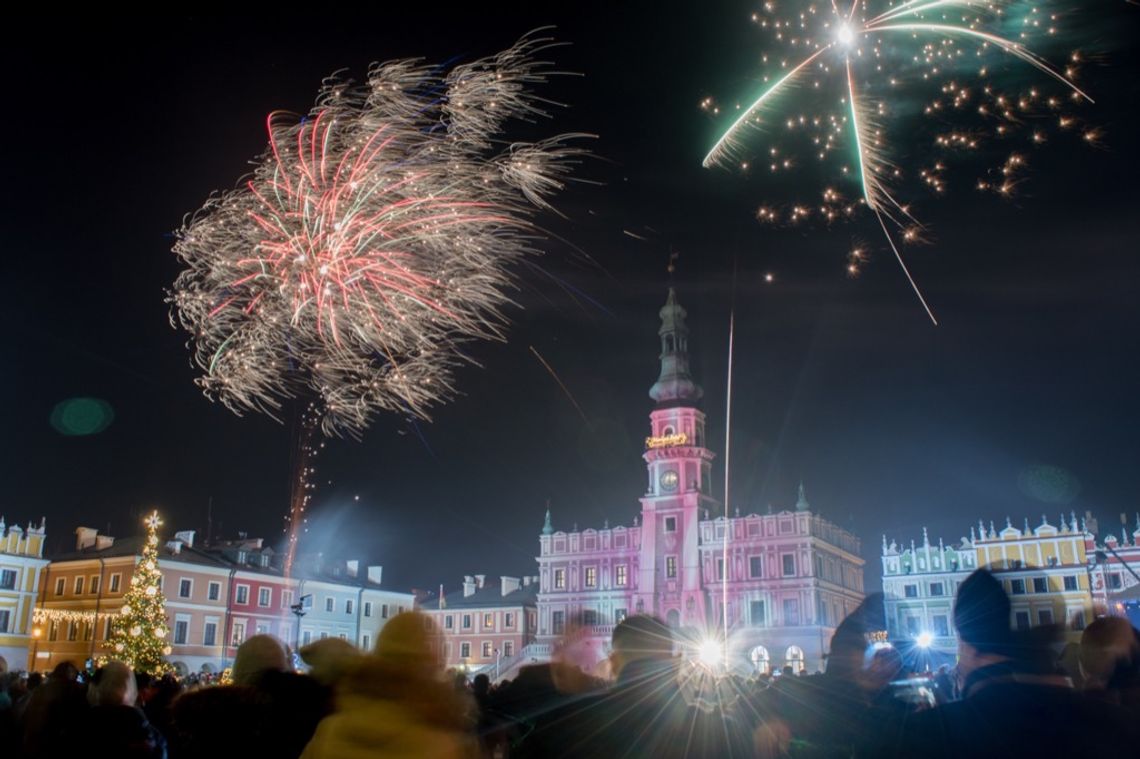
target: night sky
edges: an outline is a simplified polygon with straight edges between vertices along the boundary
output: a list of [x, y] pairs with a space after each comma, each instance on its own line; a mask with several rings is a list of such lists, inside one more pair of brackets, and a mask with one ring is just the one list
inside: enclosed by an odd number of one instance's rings
[[[178, 16], [165, 20], [57, 17], [16, 28], [2, 52], [7, 108], [3, 193], [5, 342], [0, 511], [11, 521], [47, 519], [50, 550], [65, 549], [80, 524], [132, 535], [141, 511], [159, 508], [169, 529], [205, 529], [211, 500], [214, 536], [248, 534], [279, 541], [290, 483], [290, 428], [259, 416], [238, 417], [199, 394], [183, 334], [170, 327], [164, 293], [178, 272], [171, 231], [215, 189], [231, 187], [265, 144], [263, 117], [272, 110], [307, 111], [323, 77], [341, 68], [361, 77], [371, 61], [420, 55], [436, 61], [492, 54], [535, 26], [557, 25], [559, 67], [583, 76], [560, 77], [542, 92], [567, 104], [543, 130], [597, 133], [579, 183], [555, 203], [566, 218], [542, 217], [559, 238], [523, 274], [507, 342], [471, 346], [479, 365], [460, 370], [461, 397], [419, 425], [394, 415], [378, 419], [362, 443], [333, 440], [322, 453], [307, 549], [384, 564], [386, 582], [400, 588], [455, 584], [464, 573], [532, 574], [546, 500], [560, 529], [632, 522], [646, 478], [640, 458], [657, 366], [657, 310], [665, 299], [669, 249], [680, 253], [675, 282], [690, 319], [694, 374], [704, 388], [712, 445], [722, 463], [728, 320], [736, 265], [736, 359], [732, 437], [731, 504], [743, 513], [790, 506], [801, 478], [814, 509], [863, 537], [869, 587], [877, 583], [880, 534], [905, 542], [929, 532], [954, 541], [976, 523], [1091, 510], [1105, 527], [1140, 508], [1138, 246], [1137, 54], [1140, 8], [1104, 1], [1082, 27], [1098, 57], [1083, 79], [1099, 103], [1087, 113], [1105, 130], [1100, 148], [1059, 141], [1031, 154], [1032, 171], [1012, 202], [977, 195], [967, 166], [945, 198], [920, 203], [934, 244], [908, 249], [908, 260], [942, 324], [928, 322], [868, 216], [850, 225], [773, 230], [753, 221], [756, 206], [788, 180], [700, 168], [718, 126], [697, 105], [710, 94], [727, 103], [754, 90], [761, 44], [746, 2], [576, 3], [495, 4], [408, 4], [366, 16], [327, 7], [246, 19]], [[55, 404], [77, 396], [106, 400], [115, 419], [96, 435], [64, 436], [51, 424]], [[858, 279], [845, 276], [845, 254], [854, 239], [871, 244], [874, 258]], [[529, 350], [533, 345], [555, 369], [588, 417], [588, 425]]]

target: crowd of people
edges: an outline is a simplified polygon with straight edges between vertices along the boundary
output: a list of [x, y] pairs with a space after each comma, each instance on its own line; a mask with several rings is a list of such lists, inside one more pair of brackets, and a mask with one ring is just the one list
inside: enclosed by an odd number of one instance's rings
[[6, 757], [34, 759], [78, 754], [142, 759], [255, 756], [312, 759], [383, 757], [762, 757], [936, 757], [1088, 756], [1100, 759], [1140, 755], [1140, 635], [1124, 618], [1097, 618], [1084, 632], [1079, 646], [1060, 650], [1058, 630], [1011, 630], [1009, 600], [994, 576], [981, 569], [960, 585], [953, 614], [960, 642], [957, 667], [909, 678], [903, 656], [873, 634], [882, 627], [881, 599], [871, 598], [836, 629], [824, 672], [809, 676], [791, 671], [747, 677], [721, 672], [679, 654], [673, 631], [655, 617], [637, 614], [614, 627], [608, 680], [583, 671], [566, 644], [552, 662], [522, 668], [515, 679], [498, 683], [444, 671], [431, 621], [414, 611], [396, 616], [383, 628], [374, 651], [363, 653], [340, 639], [322, 640], [300, 650], [309, 671], [297, 673], [285, 645], [269, 635], [255, 635], [240, 645], [227, 684], [139, 676], [124, 662], [111, 661], [89, 674], [63, 662], [46, 675], [0, 671], [0, 744]]

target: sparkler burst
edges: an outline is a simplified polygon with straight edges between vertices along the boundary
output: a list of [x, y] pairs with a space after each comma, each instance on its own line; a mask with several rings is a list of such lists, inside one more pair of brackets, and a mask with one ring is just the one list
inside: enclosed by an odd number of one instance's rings
[[411, 59], [374, 65], [362, 85], [336, 77], [326, 80], [310, 113], [299, 119], [275, 112], [266, 119], [269, 145], [243, 186], [210, 199], [181, 229], [173, 251], [185, 265], [169, 296], [172, 322], [190, 332], [193, 361], [204, 373], [197, 381], [207, 395], [238, 413], [251, 410], [275, 415], [283, 399], [308, 394], [320, 400], [324, 433], [359, 436], [377, 411], [388, 410], [425, 417], [428, 408], [454, 395], [453, 371], [464, 359], [459, 347], [468, 339], [502, 339], [513, 263], [532, 252], [542, 237], [532, 218], [562, 186], [583, 150], [570, 145], [573, 134], [532, 142], [505, 142], [508, 122], [546, 117], [549, 104], [530, 91], [550, 74], [549, 64], [536, 58], [555, 43], [532, 34], [498, 55], [446, 69]]
[[[1050, 131], [1072, 132], [1086, 142], [1096, 142], [1100, 133], [1074, 115], [1073, 108], [1093, 100], [1078, 83], [1081, 53], [1071, 52], [1065, 65], [1058, 69], [1030, 48], [1042, 40], [1056, 43], [1065, 14], [1040, 3], [963, 0], [911, 0], [880, 4], [870, 0], [826, 0], [795, 4], [799, 10], [782, 10], [769, 1], [751, 19], [773, 39], [761, 61], [768, 67], [760, 93], [751, 101], [739, 104], [730, 123], [704, 159], [704, 166], [735, 166], [744, 171], [764, 167], [773, 175], [797, 169], [807, 155], [823, 166], [826, 184], [817, 200], [790, 205], [764, 204], [756, 214], [765, 223], [797, 223], [817, 216], [828, 222], [852, 218], [863, 208], [869, 209], [928, 316], [938, 322], [910, 274], [895, 241], [922, 242], [924, 229], [912, 213], [909, 180], [938, 197], [948, 191], [947, 163], [954, 155], [994, 148], [1002, 158], [973, 184], [979, 190], [1010, 197], [1027, 163], [1025, 152], [1048, 144]], [[932, 144], [915, 144], [914, 137], [925, 133], [906, 118], [919, 113], [936, 121]], [[856, 277], [867, 257], [866, 246], [855, 246], [847, 257], [847, 273]], [[701, 107], [717, 116], [724, 110], [708, 97]], [[760, 151], [750, 138], [758, 132], [767, 142]], [[888, 133], [908, 136], [907, 141], [889, 140]], [[918, 94], [929, 99], [916, 106]]]

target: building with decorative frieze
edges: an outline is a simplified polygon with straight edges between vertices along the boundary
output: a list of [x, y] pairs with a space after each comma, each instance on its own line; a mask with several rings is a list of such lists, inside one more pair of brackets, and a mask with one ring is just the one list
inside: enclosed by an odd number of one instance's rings
[[43, 519], [37, 527], [29, 523], [24, 529], [17, 524], [9, 526], [0, 516], [0, 654], [12, 669], [17, 670], [29, 666], [30, 649], [35, 649], [33, 612], [43, 569], [49, 562], [42, 557], [47, 525]]
[[907, 548], [902, 549], [892, 540], [889, 545], [884, 535], [882, 549], [882, 578], [887, 629], [890, 640], [897, 642], [912, 642], [921, 640], [924, 646], [943, 656], [954, 656], [957, 652], [957, 638], [953, 623], [953, 604], [959, 584], [977, 567], [974, 545], [969, 538], [962, 537], [957, 546], [945, 546], [941, 538], [933, 545], [924, 527], [922, 544], [918, 545], [912, 540]]
[[1067, 520], [1062, 514], [1058, 525], [1050, 524], [1044, 515], [1039, 525], [1031, 528], [1027, 519], [1019, 530], [1009, 518], [1001, 531], [980, 521], [956, 547], [946, 547], [941, 540], [932, 545], [924, 528], [922, 545], [902, 549], [884, 537], [882, 551], [884, 599], [890, 640], [912, 645], [919, 641], [933, 650], [947, 654], [956, 654], [958, 640], [953, 625], [953, 601], [959, 584], [976, 568], [987, 568], [1000, 580], [1011, 601], [1011, 628], [1018, 629], [1057, 624], [1064, 628], [1066, 640], [1075, 642], [1103, 603], [1094, 605], [1098, 582], [1102, 587], [1106, 581], [1096, 572], [1094, 536], [1072, 513]]
[[639, 513], [630, 524], [566, 531], [554, 529], [549, 511], [539, 539], [538, 648], [543, 653], [572, 624], [586, 628], [583, 645], [592, 647], [594, 660], [600, 663], [608, 654], [613, 626], [630, 613], [656, 614], [689, 641], [720, 634], [727, 620], [729, 657], [734, 667], [821, 669], [835, 626], [863, 600], [863, 561], [858, 538], [812, 511], [801, 488], [798, 503], [776, 513], [723, 516], [723, 507], [712, 494], [714, 452], [708, 447], [705, 413], [698, 406], [703, 392], [690, 375], [686, 315], [671, 287], [660, 315], [660, 375], [648, 393], [654, 402], [644, 455], [647, 479]]

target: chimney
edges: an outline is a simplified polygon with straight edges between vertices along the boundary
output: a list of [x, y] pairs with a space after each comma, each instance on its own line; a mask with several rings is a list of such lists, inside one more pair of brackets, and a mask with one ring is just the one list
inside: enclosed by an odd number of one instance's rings
[[359, 561], [354, 559], [346, 561], [346, 570], [349, 577], [355, 578], [358, 576], [359, 568]]
[[105, 550], [109, 548], [113, 545], [115, 538], [108, 535], [97, 535], [95, 538], [95, 550], [100, 551]]
[[486, 574], [478, 574], [474, 576], [476, 581], [477, 588], [482, 589], [485, 584]]
[[519, 589], [520, 587], [520, 578], [501, 576], [501, 595], [504, 596]]
[[475, 579], [471, 576], [464, 576], [463, 587], [463, 593], [464, 597], [468, 597], [474, 594], [476, 589], [476, 584]]
[[382, 570], [382, 566], [367, 566], [367, 579], [369, 583], [379, 585], [381, 584]]
[[175, 538], [183, 544], [191, 548], [194, 546], [194, 542], [196, 531], [194, 530], [188, 530], [184, 531], [175, 532]]
[[80, 527], [75, 530], [77, 538], [76, 545], [76, 550], [82, 550], [94, 546], [96, 542], [97, 528]]
[[178, 539], [171, 540], [166, 543], [166, 547], [170, 554], [175, 556], [179, 555], [183, 542]]
[[529, 576], [523, 576], [522, 581], [523, 587], [528, 587], [531, 583], [531, 577]]

